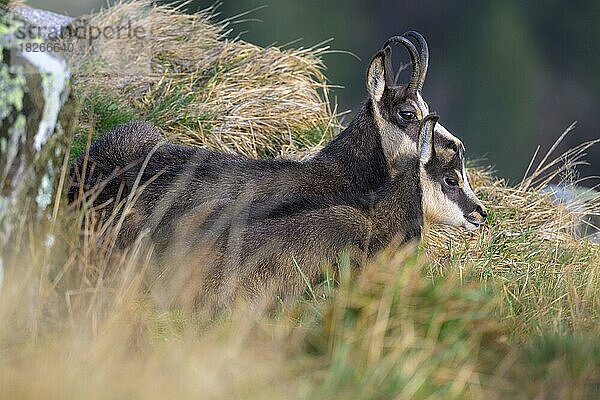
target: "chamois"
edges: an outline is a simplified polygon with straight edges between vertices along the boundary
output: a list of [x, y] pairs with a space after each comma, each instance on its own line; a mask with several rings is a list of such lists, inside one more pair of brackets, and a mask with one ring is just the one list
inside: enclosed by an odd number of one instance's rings
[[[90, 168], [97, 166], [96, 171], [86, 171], [85, 187], [92, 187], [102, 180], [109, 181], [98, 199], [117, 197], [115, 187], [124, 185], [126, 193], [134, 187], [138, 172], [144, 187], [126, 218], [119, 242], [125, 247], [142, 231], [148, 232], [155, 243], [163, 244], [170, 239], [183, 217], [190, 218], [194, 212], [238, 200], [237, 212], [264, 215], [282, 207], [293, 208], [308, 203], [319, 203], [327, 196], [344, 197], [371, 196], [402, 171], [404, 157], [417, 154], [417, 139], [421, 120], [430, 112], [420, 93], [426, 76], [429, 56], [425, 39], [414, 31], [404, 35], [391, 38], [373, 58], [367, 72], [368, 99], [356, 116], [336, 138], [312, 158], [303, 162], [277, 159], [259, 160], [239, 155], [228, 155], [214, 151], [166, 143], [155, 134], [153, 126], [136, 123], [124, 125], [102, 137], [89, 149]], [[470, 188], [464, 167], [462, 143], [438, 124], [435, 133], [436, 143], [440, 150], [455, 161], [456, 167], [450, 176], [438, 176], [434, 184], [457, 194], [454, 198], [440, 197], [434, 217], [445, 216], [444, 222], [474, 229], [486, 220], [484, 208]], [[407, 85], [395, 85], [391, 61], [391, 43], [399, 43], [408, 49], [413, 67], [411, 79]], [[74, 200], [83, 162], [82, 157], [72, 171], [73, 183], [70, 198]], [[420, 52], [408, 38], [418, 39]], [[147, 131], [152, 133], [140, 142], [139, 138]], [[115, 170], [127, 170], [127, 173], [115, 174]], [[130, 151], [128, 143], [135, 144]], [[114, 150], [115, 156], [106, 156]]]
[[437, 218], [430, 222], [444, 222], [445, 218], [437, 212], [439, 198], [449, 196], [435, 181], [438, 174], [454, 174], [455, 163], [438, 150], [433, 135], [437, 115], [428, 115], [421, 120], [417, 146], [418, 155], [407, 155], [398, 162], [402, 171], [369, 196], [329, 196], [289, 208], [284, 206], [262, 215], [251, 214], [239, 219], [225, 218], [222, 211], [233, 204], [224, 203], [205, 208], [200, 220], [189, 221], [185, 219], [178, 232], [188, 243], [171, 249], [165, 260], [172, 268], [168, 280], [176, 285], [173, 292], [193, 301], [196, 307], [208, 307], [213, 312], [228, 308], [236, 299], [255, 304], [272, 304], [274, 299], [288, 299], [302, 293], [308, 284], [315, 285], [328, 265], [336, 271], [338, 258], [345, 253], [351, 266], [359, 266], [388, 245], [401, 245], [420, 239], [425, 215], [429, 213]]

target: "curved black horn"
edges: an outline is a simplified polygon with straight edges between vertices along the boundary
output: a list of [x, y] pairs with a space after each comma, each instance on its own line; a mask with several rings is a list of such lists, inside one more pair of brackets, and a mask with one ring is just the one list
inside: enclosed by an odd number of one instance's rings
[[383, 47], [384, 49], [392, 43], [400, 43], [405, 46], [409, 53], [411, 59], [412, 65], [412, 73], [410, 82], [408, 86], [409, 91], [416, 92], [418, 89], [418, 84], [421, 71], [419, 54], [416, 48], [412, 42], [406, 38], [402, 36], [393, 36], [386, 41]]
[[427, 43], [424, 37], [419, 33], [415, 31], [408, 31], [401, 36], [404, 37], [410, 37], [414, 38], [418, 42], [420, 49], [420, 54], [419, 59], [420, 69], [417, 87], [419, 92], [422, 90], [425, 80], [427, 74], [429, 57], [429, 52]]

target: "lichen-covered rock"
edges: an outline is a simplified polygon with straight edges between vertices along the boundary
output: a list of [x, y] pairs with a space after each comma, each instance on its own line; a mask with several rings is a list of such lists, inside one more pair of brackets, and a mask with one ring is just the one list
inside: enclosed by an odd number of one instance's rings
[[15, 33], [24, 26], [24, 22], [14, 20], [11, 15], [4, 13], [0, 18], [0, 108], [0, 267], [2, 263], [2, 258], [11, 248], [18, 226], [39, 227], [51, 202], [55, 179], [66, 148], [66, 122], [72, 119], [71, 112], [66, 105], [69, 94], [69, 73], [64, 60], [49, 52], [26, 52], [22, 44], [40, 39], [27, 37], [21, 40]]

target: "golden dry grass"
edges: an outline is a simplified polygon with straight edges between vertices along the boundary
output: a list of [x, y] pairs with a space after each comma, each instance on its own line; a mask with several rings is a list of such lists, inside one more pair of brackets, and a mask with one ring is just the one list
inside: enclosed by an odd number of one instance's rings
[[77, 49], [71, 56], [71, 64], [76, 78], [75, 87], [84, 97], [99, 93], [111, 93], [124, 106], [131, 107], [143, 117], [154, 122], [174, 141], [195, 145], [205, 145], [229, 152], [240, 152], [252, 155], [280, 155], [293, 152], [330, 137], [337, 126], [337, 121], [330, 108], [327, 82], [323, 72], [325, 68], [319, 56], [329, 49], [325, 45], [313, 48], [284, 50], [274, 47], [262, 48], [238, 39], [227, 39], [226, 24], [211, 22], [211, 10], [193, 14], [186, 14], [170, 7], [153, 5], [150, 1], [121, 2], [76, 24], [99, 29], [122, 27], [124, 32], [140, 30], [133, 38], [123, 33], [121, 38], [101, 36], [93, 41], [78, 39], [74, 41]]
[[[535, 398], [590, 398], [600, 378], [600, 349], [598, 324], [600, 247], [571, 237], [569, 223], [577, 216], [566, 209], [552, 207], [548, 196], [530, 187], [512, 188], [480, 170], [472, 170], [475, 184], [493, 215], [487, 228], [475, 234], [436, 228], [430, 230], [421, 256], [412, 249], [387, 251], [355, 277], [343, 274], [337, 287], [314, 291], [327, 296], [300, 300], [272, 315], [256, 315], [240, 309], [216, 321], [165, 305], [161, 300], [170, 296], [169, 288], [151, 284], [146, 273], [150, 267], [147, 248], [136, 245], [124, 252], [115, 251], [107, 237], [90, 228], [80, 237], [79, 228], [87, 213], [68, 214], [62, 204], [56, 225], [43, 227], [41, 236], [31, 236], [27, 227], [13, 249], [15, 253], [5, 260], [6, 276], [0, 295], [0, 398], [47, 398], [265, 398]], [[48, 246], [48, 234], [56, 239]]]

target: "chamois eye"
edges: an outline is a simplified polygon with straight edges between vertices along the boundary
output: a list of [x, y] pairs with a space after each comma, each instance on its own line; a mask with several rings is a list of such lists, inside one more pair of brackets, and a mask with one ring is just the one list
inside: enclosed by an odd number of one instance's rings
[[450, 177], [444, 177], [444, 180], [445, 184], [451, 187], [458, 187], [458, 180]]
[[416, 115], [414, 112], [408, 111], [401, 111], [398, 113], [401, 119], [405, 121], [413, 121], [417, 119]]

